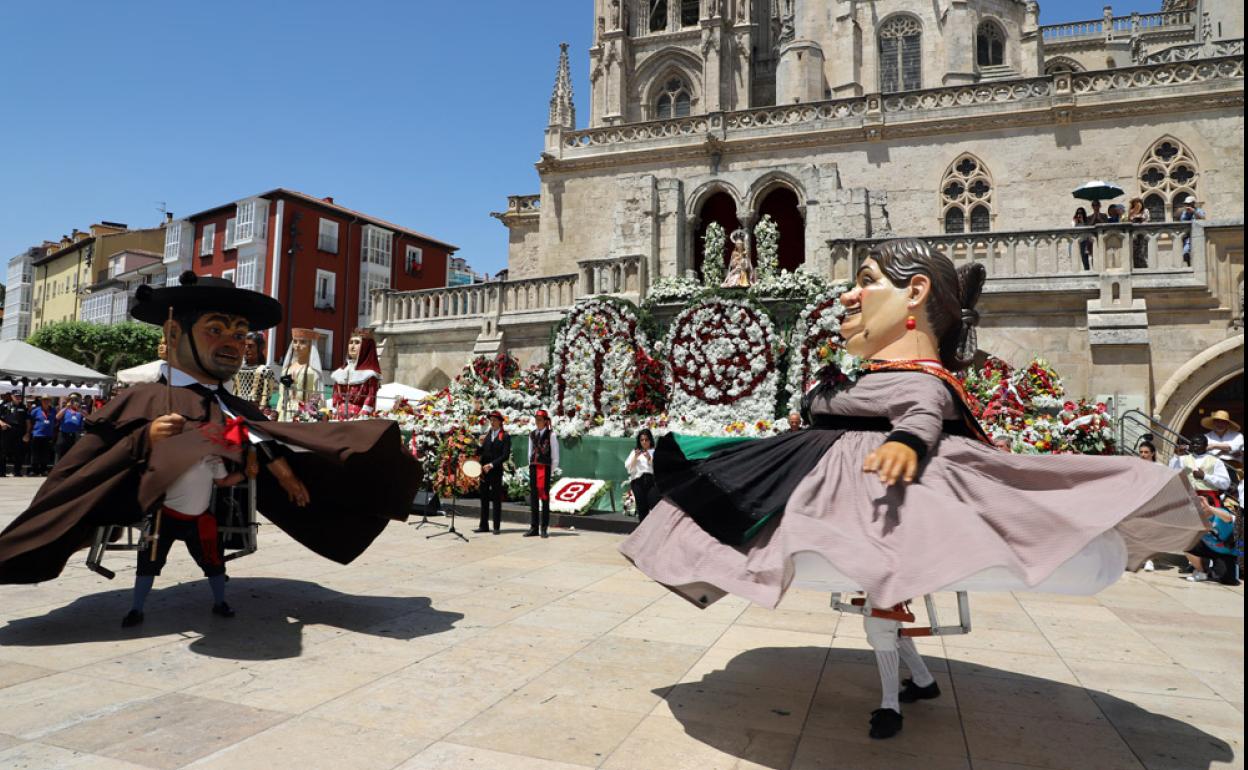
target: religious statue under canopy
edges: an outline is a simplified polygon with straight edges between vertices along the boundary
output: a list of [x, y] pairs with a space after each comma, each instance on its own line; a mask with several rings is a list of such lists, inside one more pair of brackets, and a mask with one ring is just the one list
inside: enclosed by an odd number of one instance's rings
[[278, 391], [278, 381], [273, 369], [267, 365], [264, 359], [265, 338], [262, 332], [250, 332], [245, 342], [243, 363], [233, 378], [233, 391], [236, 396], [245, 400], [262, 410], [267, 409], [270, 405], [271, 396]]
[[727, 273], [721, 286], [725, 288], [748, 288], [756, 281], [754, 268], [747, 249], [748, 236], [744, 230], [738, 229], [732, 233], [731, 238], [733, 245], [733, 250], [731, 254]]
[[319, 337], [317, 332], [311, 329], [295, 328], [291, 330], [292, 340], [284, 359], [280, 381], [281, 387], [278, 409], [279, 420], [287, 422], [296, 420], [298, 415], [316, 414], [323, 399], [321, 367], [319, 353], [315, 344]]
[[368, 328], [357, 328], [352, 334], [347, 347], [347, 359], [343, 366], [333, 371], [331, 377], [333, 381], [332, 404], [335, 418], [340, 420], [372, 416], [376, 406], [376, 399], [381, 380], [381, 371], [373, 331]]

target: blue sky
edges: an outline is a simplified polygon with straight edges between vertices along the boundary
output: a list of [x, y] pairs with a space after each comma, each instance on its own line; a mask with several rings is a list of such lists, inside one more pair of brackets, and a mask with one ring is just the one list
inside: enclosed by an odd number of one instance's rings
[[[477, 270], [493, 272], [506, 265], [506, 229], [487, 214], [504, 208], [506, 195], [538, 192], [536, 171], [560, 41], [570, 42], [579, 126], [587, 123], [587, 54], [592, 28], [592, 0], [339, 1], [289, 0], [194, 2], [190, 0], [66, 0], [0, 3], [0, 259], [103, 219], [153, 227], [162, 204], [179, 216], [280, 186], [318, 195], [452, 242]], [[1042, 3], [1042, 23], [1098, 17], [1102, 3], [1049, 0]], [[1157, 10], [1161, 0], [1115, 4], [1115, 13]]]

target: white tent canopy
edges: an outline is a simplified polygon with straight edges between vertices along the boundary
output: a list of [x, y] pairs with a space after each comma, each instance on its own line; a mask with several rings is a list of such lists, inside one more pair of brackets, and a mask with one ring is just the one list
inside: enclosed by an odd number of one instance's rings
[[0, 340], [0, 377], [18, 382], [25, 380], [32, 385], [49, 385], [53, 382], [78, 385], [88, 384], [95, 385], [106, 382], [110, 377], [84, 366], [18, 340]]
[[377, 399], [377, 407], [380, 411], [392, 408], [397, 400], [405, 399], [411, 402], [420, 400], [428, 396], [429, 392], [400, 383], [393, 382], [382, 385], [379, 389]]
[[[101, 395], [101, 387], [93, 385], [25, 385], [24, 392], [26, 396], [38, 396], [63, 397], [72, 394], [78, 394], [86, 396], [96, 396]], [[16, 391], [23, 391], [22, 383], [6, 379], [0, 379], [0, 394]]]
[[166, 363], [161, 360], [157, 360], [118, 371], [116, 377], [119, 384], [128, 385], [157, 382], [162, 374], [162, 368]]

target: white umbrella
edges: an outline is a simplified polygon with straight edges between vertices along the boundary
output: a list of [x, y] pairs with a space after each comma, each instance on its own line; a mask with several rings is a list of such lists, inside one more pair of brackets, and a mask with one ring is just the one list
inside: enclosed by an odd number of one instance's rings
[[1072, 192], [1073, 197], [1080, 199], [1092, 201], [1109, 200], [1124, 195], [1124, 190], [1118, 185], [1102, 180], [1093, 180], [1083, 184]]

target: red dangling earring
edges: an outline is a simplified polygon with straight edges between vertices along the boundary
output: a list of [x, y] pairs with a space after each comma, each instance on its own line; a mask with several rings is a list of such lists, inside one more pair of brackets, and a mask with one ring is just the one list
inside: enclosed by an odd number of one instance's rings
[[906, 318], [906, 330], [915, 330], [917, 326], [917, 322], [914, 316], [911, 315]]

